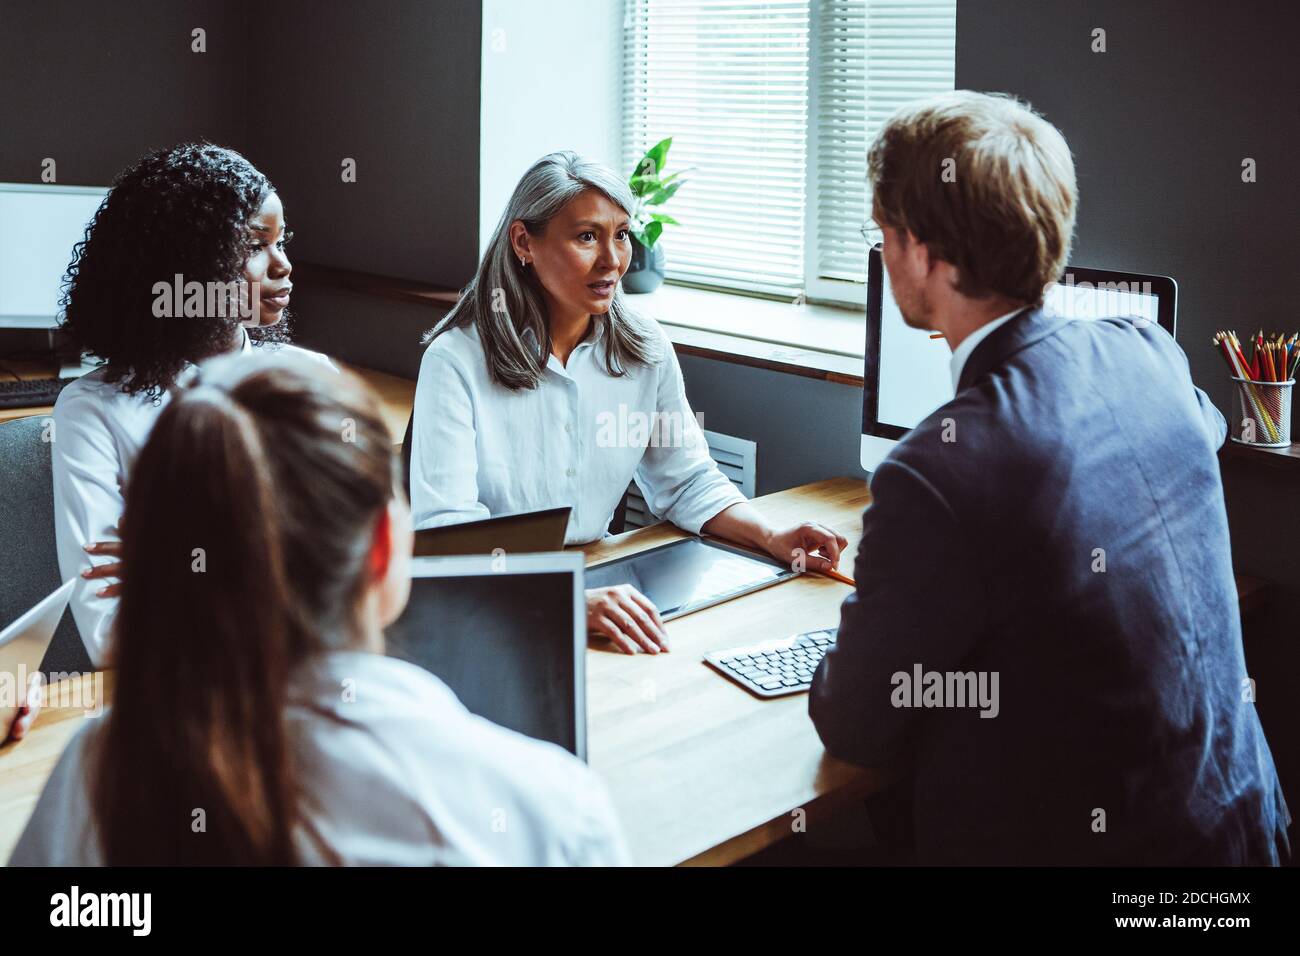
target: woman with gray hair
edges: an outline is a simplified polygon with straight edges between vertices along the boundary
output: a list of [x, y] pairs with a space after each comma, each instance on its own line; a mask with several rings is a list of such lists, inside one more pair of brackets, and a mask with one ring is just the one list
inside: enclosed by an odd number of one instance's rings
[[[626, 183], [609, 169], [565, 150], [544, 156], [524, 174], [492, 236], [476, 274], [457, 305], [431, 333], [421, 367], [415, 401], [410, 480], [412, 510], [416, 527], [433, 527], [508, 513], [571, 505], [567, 543], [585, 543], [603, 536], [630, 481], [635, 479], [651, 509], [691, 533], [707, 533], [766, 551], [784, 563], [803, 553], [810, 570], [833, 569], [847, 541], [829, 528], [810, 522], [778, 530], [752, 508], [714, 463], [686, 398], [681, 371], [670, 343], [658, 324], [629, 310], [618, 285], [631, 259], [630, 216], [635, 202]], [[628, 653], [668, 650], [663, 625], [652, 602], [629, 585], [587, 591], [588, 627]]]

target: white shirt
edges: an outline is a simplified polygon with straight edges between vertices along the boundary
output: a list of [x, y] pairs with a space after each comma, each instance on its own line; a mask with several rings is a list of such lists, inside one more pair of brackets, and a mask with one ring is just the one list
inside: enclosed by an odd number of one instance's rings
[[694, 534], [723, 509], [745, 499], [711, 459], [702, 431], [687, 402], [680, 367], [670, 341], [655, 322], [661, 357], [653, 366], [630, 366], [622, 378], [608, 374], [603, 363], [603, 331], [598, 324], [563, 365], [551, 354], [537, 388], [514, 391], [492, 382], [476, 328], [456, 328], [442, 334], [426, 348], [416, 390], [411, 466], [411, 506], [417, 529], [566, 505], [573, 506], [565, 543], [585, 543], [603, 537], [615, 510], [634, 477], [651, 511]]
[[[112, 581], [104, 579], [80, 580], [80, 573], [91, 564], [111, 563], [114, 559], [89, 555], [82, 547], [88, 543], [119, 541], [117, 525], [123, 514], [125, 481], [157, 418], [170, 399], [167, 391], [157, 400], [122, 392], [117, 384], [106, 382], [104, 369], [95, 370], [66, 386], [54, 405], [52, 454], [54, 519], [59, 568], [62, 580], [79, 579], [71, 600], [72, 614], [94, 666], [103, 666], [118, 599], [96, 597], [96, 592]], [[254, 361], [269, 355], [293, 353], [330, 365], [326, 356], [290, 345], [254, 347], [246, 332], [241, 352]]]
[[950, 360], [950, 368], [954, 391], [958, 389], [961, 373], [966, 362], [977, 346], [989, 335], [1012, 318], [1024, 311], [1024, 307], [1019, 307], [988, 322], [968, 335], [953, 351]]
[[[293, 836], [301, 861], [314, 866], [329, 862], [312, 832], [348, 865], [623, 865], [630, 861], [605, 786], [587, 766], [560, 747], [525, 737], [469, 713], [445, 684], [418, 666], [370, 652], [341, 651], [325, 655], [294, 676], [286, 716], [302, 794], [305, 827]], [[88, 768], [104, 719], [88, 719], [61, 756], [11, 857], [9, 865], [103, 866], [104, 861], [92, 818]]]

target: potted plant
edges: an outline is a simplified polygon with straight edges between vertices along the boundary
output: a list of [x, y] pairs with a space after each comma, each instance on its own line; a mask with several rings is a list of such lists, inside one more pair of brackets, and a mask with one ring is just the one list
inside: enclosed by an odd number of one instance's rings
[[629, 268], [622, 281], [624, 291], [628, 293], [649, 293], [657, 289], [663, 282], [665, 273], [665, 252], [659, 240], [665, 224], [678, 224], [674, 218], [656, 209], [672, 197], [685, 180], [679, 178], [685, 170], [668, 176], [662, 175], [672, 140], [670, 136], [649, 149], [637, 165], [628, 182], [635, 199], [635, 207], [631, 212], [632, 256]]

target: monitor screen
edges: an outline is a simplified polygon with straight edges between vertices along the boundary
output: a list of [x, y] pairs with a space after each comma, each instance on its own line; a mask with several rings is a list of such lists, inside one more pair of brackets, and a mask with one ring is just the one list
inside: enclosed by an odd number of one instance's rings
[[585, 605], [582, 601], [581, 555], [509, 556], [503, 570], [492, 570], [492, 558], [414, 558], [411, 598], [401, 617], [385, 632], [389, 654], [424, 667], [447, 684], [469, 711], [527, 736], [555, 743], [585, 759]]
[[72, 258], [74, 245], [83, 239], [86, 228], [108, 192], [107, 188], [0, 183], [0, 328], [52, 328], [56, 326], [63, 278]]
[[[889, 289], [889, 280], [877, 248], [870, 252], [866, 358], [865, 364], [863, 434], [893, 441], [898, 439], [954, 396], [950, 367], [951, 351], [943, 338], [931, 338], [931, 332], [908, 327]], [[1044, 300], [1045, 310], [1072, 319], [1127, 316], [1161, 324], [1173, 334], [1175, 286], [1171, 278], [1068, 267], [1062, 281], [1054, 285]], [[864, 469], [867, 454], [864, 441]]]

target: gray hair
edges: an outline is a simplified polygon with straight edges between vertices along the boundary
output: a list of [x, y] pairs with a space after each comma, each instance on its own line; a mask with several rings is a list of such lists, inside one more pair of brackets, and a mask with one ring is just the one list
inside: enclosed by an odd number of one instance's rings
[[[538, 280], [516, 260], [508, 231], [514, 220], [522, 221], [530, 235], [542, 234], [550, 220], [569, 202], [587, 189], [598, 190], [631, 216], [636, 202], [627, 183], [609, 168], [584, 159], [571, 150], [547, 154], [531, 166], [518, 183], [486, 249], [475, 276], [454, 308], [424, 338], [425, 345], [451, 328], [477, 328], [492, 380], [513, 390], [537, 387], [552, 349], [546, 307]], [[609, 311], [594, 317], [604, 330], [604, 362], [611, 375], [623, 376], [629, 365], [650, 365], [659, 360], [659, 340], [648, 323], [627, 306], [621, 288], [616, 287]], [[531, 348], [522, 335], [530, 329], [538, 346]]]

